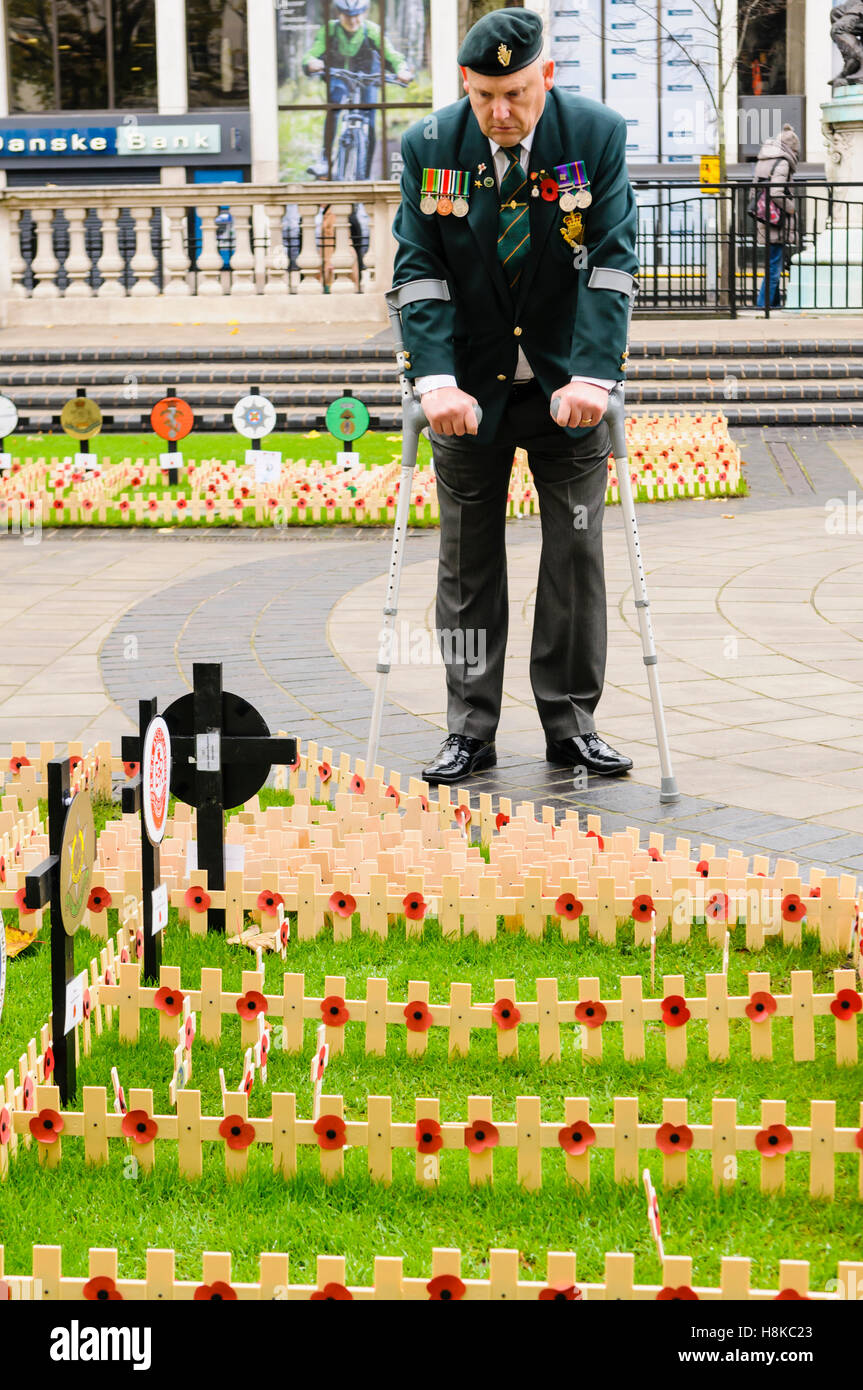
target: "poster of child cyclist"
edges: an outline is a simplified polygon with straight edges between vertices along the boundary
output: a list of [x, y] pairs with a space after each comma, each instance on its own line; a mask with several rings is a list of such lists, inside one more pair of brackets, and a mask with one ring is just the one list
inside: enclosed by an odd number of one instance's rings
[[312, 0], [301, 8], [283, 0], [279, 6], [280, 148], [281, 178], [290, 181], [317, 179], [344, 181], [397, 178], [400, 142], [404, 129], [431, 107], [431, 81], [429, 59], [429, 0]]

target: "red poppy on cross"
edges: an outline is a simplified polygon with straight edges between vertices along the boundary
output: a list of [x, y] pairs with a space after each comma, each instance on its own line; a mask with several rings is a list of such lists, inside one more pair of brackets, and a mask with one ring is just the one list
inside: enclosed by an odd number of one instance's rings
[[317, 1120], [319, 1111], [323, 1077], [329, 1060], [329, 1045], [325, 1039], [325, 1025], [321, 1024], [317, 1031], [317, 1042], [316, 1051], [312, 1059], [310, 1071], [310, 1079], [314, 1085], [313, 1120]]
[[650, 1170], [646, 1168], [643, 1171], [643, 1181], [647, 1198], [647, 1212], [648, 1220], [654, 1240], [656, 1244], [660, 1260], [664, 1262], [664, 1251], [661, 1230], [661, 1223], [657, 1196], [652, 1181]]

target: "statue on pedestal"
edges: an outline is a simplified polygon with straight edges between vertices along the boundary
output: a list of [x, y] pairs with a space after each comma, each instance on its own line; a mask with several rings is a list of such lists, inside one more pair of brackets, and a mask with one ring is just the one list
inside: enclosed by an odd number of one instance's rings
[[831, 38], [843, 57], [844, 63], [843, 69], [831, 82], [832, 88], [841, 85], [863, 85], [863, 0], [845, 0], [845, 3], [838, 4], [830, 11]]

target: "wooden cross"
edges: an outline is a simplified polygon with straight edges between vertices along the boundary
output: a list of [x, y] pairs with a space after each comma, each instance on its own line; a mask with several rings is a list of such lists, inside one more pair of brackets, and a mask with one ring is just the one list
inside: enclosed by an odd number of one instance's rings
[[[153, 932], [153, 894], [161, 885], [160, 862], [160, 847], [151, 843], [145, 821], [143, 798], [143, 765], [139, 764], [139, 773], [122, 788], [121, 803], [123, 813], [140, 812], [143, 921], [142, 925], [144, 946], [143, 961], [143, 977], [145, 982], [158, 983], [162, 956], [162, 931]], [[142, 758], [146, 732], [157, 711], [156, 699], [139, 700], [139, 730], [138, 745], [142, 752], [130, 761], [138, 761]]]
[[[74, 980], [74, 936], [64, 928], [61, 876], [64, 837], [69, 809], [75, 799], [71, 793], [71, 762], [66, 758], [52, 758], [47, 764], [49, 856], [25, 876], [25, 905], [34, 910], [50, 905], [51, 952], [52, 1036], [56, 1083], [59, 1087], [61, 1103], [66, 1104], [76, 1093], [76, 1065], [74, 1031], [67, 1033], [67, 987]], [[87, 848], [81, 866], [85, 875], [82, 891], [88, 893], [95, 853], [95, 842]]]
[[[273, 765], [291, 765], [296, 759], [296, 739], [271, 737], [263, 717], [247, 701], [222, 689], [222, 668], [220, 663], [193, 663], [193, 690], [172, 703], [162, 714], [171, 734], [172, 762], [171, 791], [180, 800], [197, 808], [197, 867], [207, 873], [208, 887], [217, 892], [225, 891], [224, 846], [224, 810], [246, 803], [264, 784]], [[142, 741], [141, 735], [122, 737], [122, 760], [140, 762]], [[211, 928], [225, 931], [225, 908], [209, 908], [208, 921]]]

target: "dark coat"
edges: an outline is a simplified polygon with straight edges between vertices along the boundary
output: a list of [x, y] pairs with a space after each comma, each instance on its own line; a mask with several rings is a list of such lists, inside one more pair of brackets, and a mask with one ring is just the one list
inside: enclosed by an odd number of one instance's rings
[[[410, 361], [409, 377], [450, 373], [484, 408], [477, 442], [493, 439], [506, 404], [520, 344], [547, 398], [576, 375], [621, 381], [624, 375], [629, 296], [620, 290], [588, 288], [589, 273], [595, 265], [637, 274], [635, 200], [625, 164], [626, 126], [621, 116], [597, 102], [550, 89], [533, 138], [529, 170], [553, 173], [555, 165], [583, 160], [593, 199], [583, 214], [587, 269], [575, 268], [573, 249], [560, 234], [565, 215], [557, 202], [530, 197], [530, 249], [515, 296], [510, 293], [497, 257], [499, 199], [496, 187], [477, 186], [479, 164], [494, 173], [489, 145], [466, 98], [409, 127], [402, 140], [402, 200], [392, 228], [398, 243], [394, 267], [395, 286], [424, 277], [447, 279], [452, 301], [426, 300], [407, 306], [402, 312], [403, 334]], [[471, 171], [469, 211], [465, 217], [426, 215], [419, 210], [422, 169], [427, 167]]]

